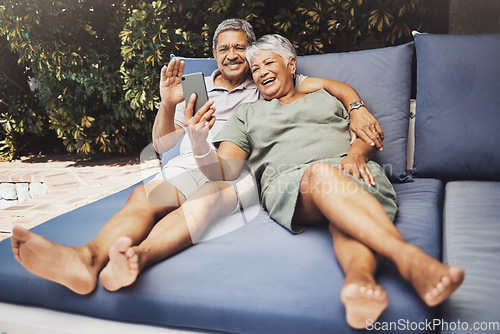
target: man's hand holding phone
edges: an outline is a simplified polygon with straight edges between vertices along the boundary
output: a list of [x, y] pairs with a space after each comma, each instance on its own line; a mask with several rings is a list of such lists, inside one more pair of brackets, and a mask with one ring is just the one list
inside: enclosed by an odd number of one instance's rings
[[191, 141], [194, 153], [197, 154], [197, 146], [205, 148], [209, 131], [215, 123], [215, 119], [214, 115], [215, 109], [213, 106], [213, 101], [209, 100], [194, 114], [194, 107], [197, 97], [194, 92], [190, 97], [185, 108], [185, 117], [184, 124]]
[[208, 100], [208, 95], [206, 89], [204, 75], [200, 72], [182, 75], [181, 79], [181, 83], [184, 94], [185, 101], [189, 101], [194, 92], [196, 95], [196, 100], [193, 108], [194, 111], [193, 116]]

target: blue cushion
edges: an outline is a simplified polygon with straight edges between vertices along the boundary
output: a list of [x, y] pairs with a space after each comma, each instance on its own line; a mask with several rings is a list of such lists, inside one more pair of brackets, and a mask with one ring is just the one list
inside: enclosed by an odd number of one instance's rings
[[[340, 292], [344, 276], [334, 257], [331, 238], [326, 226], [311, 228], [301, 235], [293, 235], [271, 220], [262, 210], [256, 218], [241, 228], [223, 236], [199, 243], [143, 272], [136, 283], [128, 288], [112, 293], [99, 286], [96, 291], [87, 296], [80, 296], [59, 285], [34, 276], [22, 268], [13, 258], [9, 240], [0, 241], [0, 301], [38, 305], [59, 310], [124, 321], [139, 322], [154, 325], [198, 329], [207, 331], [247, 333], [358, 333], [346, 325], [344, 308], [340, 301]], [[419, 246], [436, 258], [440, 258], [440, 210], [442, 201], [443, 185], [439, 180], [418, 179], [411, 183], [395, 185], [400, 207], [396, 224], [406, 240]], [[122, 207], [130, 192], [130, 188], [53, 219], [33, 229], [51, 240], [71, 245], [80, 245], [93, 239], [108, 219]], [[403, 319], [415, 322], [430, 320], [438, 316], [436, 308], [427, 308], [410, 285], [402, 279], [393, 266], [384, 262], [379, 271], [379, 282], [388, 292], [390, 305], [380, 318], [381, 323]]]
[[413, 43], [404, 45], [364, 51], [306, 56], [298, 58], [298, 73], [310, 76], [337, 80], [348, 84], [356, 90], [371, 112], [378, 120], [385, 134], [384, 150], [377, 153], [375, 160], [383, 166], [391, 181], [403, 181], [409, 179], [406, 174], [406, 158], [409, 121], [409, 103], [411, 87], [411, 66], [414, 49]]
[[[500, 303], [500, 263], [497, 258], [500, 253], [500, 207], [498, 203], [500, 196], [500, 182], [470, 181], [456, 181], [447, 183], [445, 193], [443, 250], [445, 262], [464, 267], [466, 271], [464, 283], [443, 305], [443, 320], [453, 325], [460, 321], [470, 326], [463, 331], [456, 331], [453, 327], [443, 328], [442, 333], [455, 333], [490, 332], [487, 330], [473, 330], [472, 326], [477, 322], [483, 322], [483, 325], [494, 321], [498, 327]], [[498, 333], [499, 328], [492, 327], [490, 333]]]
[[202, 72], [204, 76], [209, 76], [218, 68], [216, 60], [213, 58], [194, 58], [178, 57], [172, 54], [170, 57], [171, 59], [175, 58], [179, 58], [185, 62], [185, 69], [184, 73], [188, 74], [189, 73]]
[[498, 147], [500, 140], [500, 60], [500, 34], [464, 35], [448, 35], [416, 34], [415, 40], [417, 59], [417, 96], [415, 160], [415, 176], [439, 178], [445, 180], [500, 180], [500, 151]]

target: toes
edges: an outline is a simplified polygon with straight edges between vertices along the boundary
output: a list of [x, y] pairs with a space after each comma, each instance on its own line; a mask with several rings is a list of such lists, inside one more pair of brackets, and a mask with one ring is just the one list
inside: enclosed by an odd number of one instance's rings
[[453, 283], [460, 284], [461, 284], [464, 278], [465, 274], [464, 269], [460, 267], [456, 266], [450, 266], [449, 269], [449, 277]]
[[128, 249], [129, 249], [132, 244], [132, 240], [128, 237], [121, 237], [116, 240], [115, 245], [116, 250], [123, 253]]
[[459, 287], [463, 280], [464, 272], [462, 268], [458, 267], [450, 267], [447, 275], [443, 276], [437, 284], [432, 290], [425, 294], [424, 299], [429, 306], [436, 306], [447, 298]]
[[31, 231], [30, 233], [27, 229], [26, 229], [20, 224], [15, 224], [12, 229], [12, 238], [14, 238], [18, 243], [21, 242], [25, 242], [29, 240]]
[[361, 290], [359, 289], [357, 284], [354, 283], [347, 286], [343, 289], [344, 291], [347, 295], [355, 297], [359, 294]]
[[126, 257], [130, 259], [136, 255], [136, 254], [133, 248], [129, 246], [125, 251], [124, 254], [125, 252]]
[[129, 267], [131, 270], [135, 270], [139, 269], [138, 257], [136, 255], [135, 260], [134, 258], [132, 262], [130, 262]]
[[373, 298], [379, 301], [382, 301], [386, 299], [387, 298], [387, 294], [386, 291], [381, 288], [379, 288], [375, 290]]
[[367, 300], [375, 300], [380, 301], [386, 299], [386, 292], [380, 286], [376, 286], [372, 287], [363, 285], [361, 286], [355, 283], [352, 283], [344, 288], [342, 293], [346, 298], [357, 299], [359, 298]]

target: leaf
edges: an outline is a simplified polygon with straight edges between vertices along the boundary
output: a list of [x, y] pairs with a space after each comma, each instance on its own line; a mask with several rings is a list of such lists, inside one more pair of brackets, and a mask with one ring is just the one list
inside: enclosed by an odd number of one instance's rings
[[95, 118], [88, 116], [84, 116], [83, 118], [82, 116], [81, 125], [83, 127], [87, 127], [87, 128], [91, 126], [93, 121], [95, 120]]

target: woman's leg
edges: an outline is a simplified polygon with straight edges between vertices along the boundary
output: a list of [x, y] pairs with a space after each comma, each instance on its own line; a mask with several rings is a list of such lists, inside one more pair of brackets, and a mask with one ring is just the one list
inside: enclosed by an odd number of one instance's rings
[[[147, 199], [144, 186], [141, 185], [133, 189], [124, 207], [111, 218], [102, 229], [94, 240], [84, 246], [71, 247], [52, 242], [43, 237], [25, 229], [20, 226], [15, 226], [13, 230], [12, 243], [12, 248], [15, 258], [29, 271], [41, 277], [59, 283], [80, 294], [87, 294], [94, 290], [97, 283], [97, 276], [108, 261], [108, 251], [118, 237], [125, 235], [129, 237], [135, 242], [139, 242], [147, 236], [158, 219], [176, 208], [152, 205]], [[172, 186], [172, 191], [178, 190]]]
[[337, 168], [325, 163], [317, 163], [310, 166], [301, 180], [300, 193], [293, 222], [300, 223], [315, 223], [324, 217], [337, 229], [393, 262], [403, 277], [410, 282], [424, 301], [430, 306], [435, 306], [447, 298], [462, 282], [464, 275], [463, 269], [458, 267], [445, 265], [424, 253], [421, 249], [405, 242], [401, 235], [387, 215], [384, 209], [376, 199]]
[[374, 253], [367, 247], [355, 240], [347, 236], [332, 225], [328, 225], [332, 236], [334, 251], [339, 264], [345, 275], [344, 285], [341, 292], [341, 299], [345, 306], [347, 323], [352, 327], [357, 329], [366, 328], [369, 320], [376, 321], [388, 304], [387, 294], [383, 288], [377, 284], [374, 277], [377, 265], [377, 261]]

